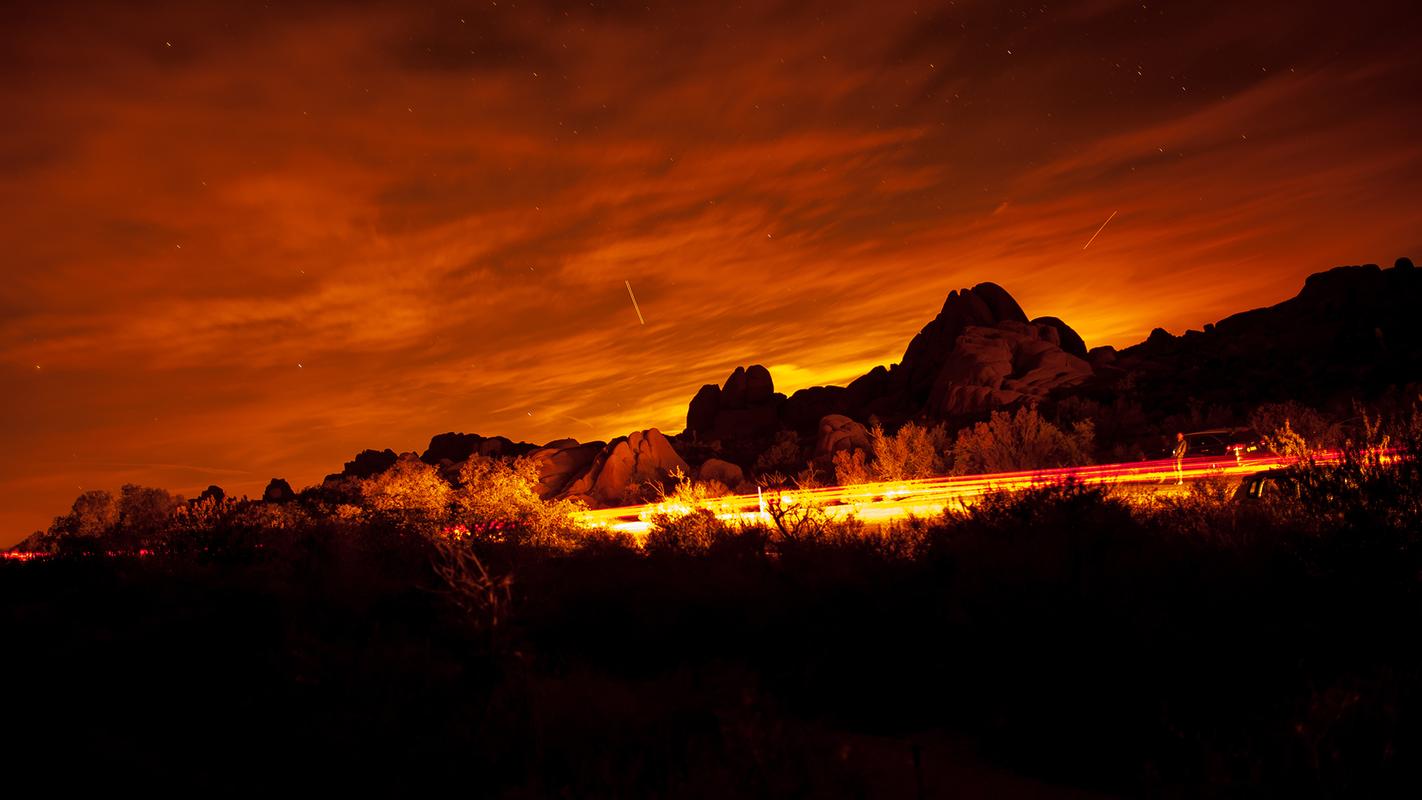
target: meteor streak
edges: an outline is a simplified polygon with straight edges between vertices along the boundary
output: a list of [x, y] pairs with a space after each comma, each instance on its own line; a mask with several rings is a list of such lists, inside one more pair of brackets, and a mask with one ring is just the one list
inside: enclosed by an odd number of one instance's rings
[[630, 281], [624, 281], [630, 297], [641, 324], [645, 326], [645, 321], [642, 315], [631, 286], [630, 285]]
[[1087, 249], [1089, 246], [1106, 226], [1116, 215], [1119, 211], [1113, 211], [1106, 221], [1098, 229], [1083, 247], [1083, 250]]

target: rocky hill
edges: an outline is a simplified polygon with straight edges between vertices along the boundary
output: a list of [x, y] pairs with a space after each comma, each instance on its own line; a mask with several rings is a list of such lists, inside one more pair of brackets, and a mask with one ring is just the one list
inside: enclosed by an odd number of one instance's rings
[[1108, 373], [1130, 381], [1120, 390], [1159, 412], [1181, 411], [1190, 402], [1223, 406], [1289, 400], [1322, 407], [1348, 399], [1373, 399], [1393, 387], [1403, 388], [1422, 379], [1422, 277], [1408, 258], [1400, 258], [1390, 270], [1371, 264], [1339, 267], [1310, 276], [1297, 296], [1273, 306], [1240, 313], [1177, 337], [1157, 328], [1146, 341], [1101, 359]]
[[[786, 395], [775, 390], [773, 377], [763, 365], [736, 366], [722, 384], [704, 384], [689, 402], [685, 430], [672, 438], [651, 427], [603, 443], [562, 439], [539, 445], [465, 433], [437, 434], [418, 458], [452, 476], [469, 457], [528, 457], [537, 466], [541, 496], [580, 498], [594, 507], [634, 502], [645, 484], [679, 472], [744, 490], [771, 448], [790, 448], [790, 461], [826, 463], [836, 450], [868, 448], [867, 424], [872, 416], [890, 428], [906, 420], [941, 422], [951, 429], [984, 417], [992, 411], [1030, 403], [1050, 407], [1095, 408], [1117, 438], [1149, 434], [1205, 407], [1239, 418], [1257, 403], [1288, 400], [1323, 406], [1350, 398], [1364, 400], [1422, 381], [1422, 276], [1406, 258], [1389, 270], [1369, 265], [1340, 267], [1308, 277], [1299, 295], [1276, 305], [1244, 312], [1177, 336], [1157, 328], [1143, 343], [1118, 351], [1106, 346], [1091, 349], [1065, 321], [1049, 316], [1030, 319], [1008, 291], [992, 282], [950, 292], [938, 314], [909, 342], [900, 363], [876, 367], [845, 386], [816, 386]], [[325, 480], [327, 487], [384, 473], [403, 456], [391, 450], [366, 450]], [[267, 491], [270, 502], [286, 502], [294, 494], [282, 480]]]

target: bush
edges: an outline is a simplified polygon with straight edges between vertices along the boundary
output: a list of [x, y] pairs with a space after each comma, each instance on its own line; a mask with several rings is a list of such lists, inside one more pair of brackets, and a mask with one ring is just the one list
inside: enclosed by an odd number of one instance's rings
[[872, 482], [873, 478], [866, 451], [858, 449], [848, 449], [835, 452], [833, 456], [833, 465], [836, 482], [841, 485], [854, 485]]
[[1094, 445], [1094, 425], [1087, 419], [1074, 424], [1069, 431], [1063, 431], [1043, 418], [1034, 407], [1025, 406], [1012, 413], [994, 411], [987, 422], [980, 423], [959, 432], [953, 448], [952, 466], [954, 474], [972, 474], [1030, 470], [1091, 464], [1091, 455]]
[[943, 452], [947, 439], [943, 426], [924, 427], [912, 422], [907, 422], [893, 435], [886, 435], [882, 427], [876, 424], [871, 429], [871, 448], [873, 452], [872, 473], [879, 481], [900, 481], [929, 477], [944, 472]]
[[365, 506], [376, 518], [400, 527], [425, 530], [444, 524], [448, 519], [451, 505], [452, 489], [435, 468], [413, 457], [398, 459], [389, 469], [362, 482], [361, 489]]
[[774, 444], [756, 459], [754, 469], [757, 474], [777, 473], [794, 474], [806, 463], [797, 432], [789, 430], [783, 430], [776, 433]]
[[1267, 441], [1270, 437], [1277, 437], [1286, 427], [1293, 436], [1301, 438], [1308, 447], [1315, 449], [1326, 449], [1340, 446], [1344, 440], [1340, 426], [1327, 420], [1318, 411], [1293, 401], [1260, 405], [1250, 416], [1250, 426]]
[[454, 517], [472, 531], [483, 532], [476, 539], [566, 551], [578, 546], [582, 528], [575, 523], [573, 516], [583, 506], [570, 500], [544, 500], [538, 495], [538, 469], [532, 461], [522, 458], [512, 461], [475, 457], [460, 466], [459, 485], [451, 494]]

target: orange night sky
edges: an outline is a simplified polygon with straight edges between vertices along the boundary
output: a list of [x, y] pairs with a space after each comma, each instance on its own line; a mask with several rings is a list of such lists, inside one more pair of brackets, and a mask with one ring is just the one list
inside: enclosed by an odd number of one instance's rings
[[[138, 482], [191, 493], [210, 483], [254, 495], [275, 475], [307, 486], [363, 448], [423, 449], [431, 434], [453, 430], [533, 440], [605, 438], [652, 425], [678, 432], [695, 389], [753, 361], [769, 365], [781, 391], [846, 379], [895, 359], [951, 289], [990, 279], [1012, 291], [1030, 315], [1060, 315], [1093, 344], [1134, 344], [1159, 325], [1175, 332], [1293, 295], [1308, 273], [1339, 264], [1422, 257], [1422, 60], [1415, 3], [1212, 3], [1142, 2], [606, 3], [482, 3], [8, 3], [0, 13], [0, 175], [4, 282], [0, 284], [0, 546], [44, 526], [82, 490]], [[640, 326], [623, 283], [630, 280], [647, 320]], [[1119, 213], [1088, 250], [1081, 247], [1114, 210]]]

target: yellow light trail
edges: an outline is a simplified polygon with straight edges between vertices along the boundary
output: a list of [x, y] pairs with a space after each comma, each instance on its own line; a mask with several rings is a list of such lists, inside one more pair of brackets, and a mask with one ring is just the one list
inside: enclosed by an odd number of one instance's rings
[[[765, 490], [785, 504], [811, 502], [819, 504], [832, 519], [856, 518], [874, 525], [909, 517], [935, 516], [950, 507], [990, 493], [1062, 483], [1070, 479], [1087, 485], [1175, 484], [1178, 480], [1195, 481], [1207, 478], [1236, 478], [1292, 464], [1294, 460], [1272, 454], [1228, 456], [1199, 456], [1182, 459], [1178, 473], [1175, 458], [1102, 465], [963, 476], [948, 476], [911, 480], [789, 490]], [[696, 509], [672, 503], [649, 504], [583, 511], [576, 515], [578, 522], [589, 527], [600, 527], [641, 536], [652, 528], [652, 519], [660, 513], [685, 514]], [[763, 492], [717, 498], [701, 505], [723, 520], [750, 523], [768, 523]], [[1321, 464], [1338, 460], [1340, 453], [1331, 450], [1316, 457]]]

